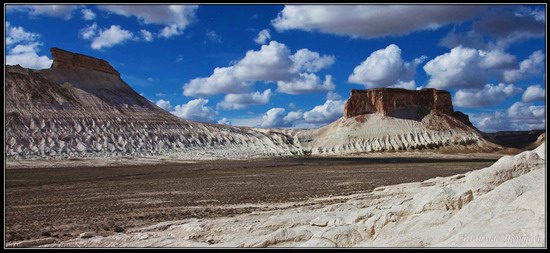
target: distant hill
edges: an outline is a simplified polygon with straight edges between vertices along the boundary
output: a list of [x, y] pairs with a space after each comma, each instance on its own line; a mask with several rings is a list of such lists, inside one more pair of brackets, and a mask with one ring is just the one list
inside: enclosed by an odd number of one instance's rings
[[507, 147], [521, 149], [533, 149], [539, 146], [534, 144], [540, 136], [546, 132], [543, 128], [539, 130], [521, 131], [502, 131], [491, 133], [485, 133], [488, 139], [502, 146]]

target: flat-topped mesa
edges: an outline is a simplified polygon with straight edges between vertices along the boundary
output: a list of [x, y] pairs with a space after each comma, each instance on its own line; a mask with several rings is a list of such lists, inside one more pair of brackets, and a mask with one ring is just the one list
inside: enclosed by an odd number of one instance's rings
[[344, 117], [348, 118], [363, 114], [380, 113], [386, 116], [398, 116], [403, 115], [414, 116], [414, 114], [422, 114], [434, 111], [450, 115], [455, 117], [459, 116], [454, 112], [451, 100], [451, 94], [447, 91], [430, 88], [419, 90], [410, 90], [398, 88], [375, 88], [366, 90], [352, 90], [349, 98], [345, 105], [344, 112]]
[[120, 77], [120, 73], [113, 68], [107, 61], [100, 59], [81, 54], [71, 52], [57, 48], [52, 48], [50, 49], [53, 60], [52, 69], [86, 69], [91, 70], [98, 71], [110, 74]]

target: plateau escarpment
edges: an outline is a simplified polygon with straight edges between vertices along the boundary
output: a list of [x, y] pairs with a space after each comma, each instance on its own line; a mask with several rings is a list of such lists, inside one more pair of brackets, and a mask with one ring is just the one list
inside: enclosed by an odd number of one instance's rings
[[443, 113], [456, 118], [467, 125], [472, 125], [467, 115], [454, 111], [451, 100], [451, 94], [447, 91], [430, 88], [419, 90], [412, 90], [392, 88], [377, 88], [366, 90], [352, 90], [350, 97], [346, 102], [344, 109], [344, 117], [349, 118], [360, 115], [374, 113], [379, 113], [385, 116], [392, 116], [398, 118], [418, 119], [431, 112]]
[[54, 69], [72, 69], [70, 70], [79, 69], [92, 70], [106, 73], [120, 77], [119, 72], [114, 69], [107, 61], [100, 59], [80, 54], [74, 53], [64, 50], [57, 48], [51, 48], [50, 50], [52, 57], [54, 61], [51, 68]]
[[301, 150], [293, 145], [291, 136], [275, 132], [259, 132], [252, 129], [202, 123], [183, 120], [163, 110], [137, 93], [121, 79], [118, 73], [105, 61], [52, 48], [53, 63], [52, 68], [38, 71], [23, 68], [19, 66], [6, 66], [5, 96], [6, 130], [5, 153], [8, 159], [60, 158], [77, 157], [99, 157], [129, 155], [133, 156], [154, 155], [167, 155], [192, 159], [208, 159], [214, 157], [238, 157], [300, 154]]
[[431, 89], [424, 89], [416, 91], [394, 88], [378, 88], [367, 90], [352, 90], [350, 97], [344, 106], [344, 116], [338, 120], [324, 127], [310, 131], [303, 131], [297, 135], [302, 148], [313, 154], [321, 154], [328, 153], [336, 154], [381, 151], [405, 151], [431, 149], [454, 151], [485, 151], [501, 149], [498, 145], [486, 141], [478, 130], [473, 127], [467, 115], [453, 110], [450, 93], [446, 91]]
[[322, 128], [309, 130], [263, 129], [220, 125], [196, 122], [181, 119], [163, 110], [133, 90], [107, 61], [59, 49], [51, 48], [53, 63], [51, 69], [31, 70], [16, 66], [6, 66], [5, 96], [6, 130], [5, 153], [8, 159], [20, 159], [117, 156], [125, 155], [136, 156], [160, 155], [188, 159], [239, 158], [246, 157], [315, 154], [343, 154], [361, 152], [442, 149], [466, 151], [494, 150], [500, 147], [486, 141], [470, 123], [467, 115], [453, 111], [449, 92], [432, 89], [413, 91], [401, 89], [375, 89], [363, 91], [353, 90], [345, 108], [344, 117]]

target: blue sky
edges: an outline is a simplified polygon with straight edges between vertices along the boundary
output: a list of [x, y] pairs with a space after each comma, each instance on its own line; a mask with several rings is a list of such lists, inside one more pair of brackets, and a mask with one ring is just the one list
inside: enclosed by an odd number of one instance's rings
[[51, 62], [50, 47], [56, 47], [104, 59], [110, 62], [129, 85], [148, 99], [179, 117], [199, 121], [246, 126], [275, 127], [318, 127], [342, 117], [342, 109], [351, 89], [362, 89], [378, 87], [398, 87], [413, 89], [431, 87], [451, 91], [455, 109], [467, 113], [475, 126], [484, 131], [545, 129], [545, 43], [546, 11], [544, 5], [438, 5], [375, 5], [327, 5], [323, 6], [303, 5], [296, 6], [272, 5], [154, 5], [150, 6], [136, 5], [8, 5], [6, 9], [6, 64], [16, 64], [35, 69], [49, 68]]

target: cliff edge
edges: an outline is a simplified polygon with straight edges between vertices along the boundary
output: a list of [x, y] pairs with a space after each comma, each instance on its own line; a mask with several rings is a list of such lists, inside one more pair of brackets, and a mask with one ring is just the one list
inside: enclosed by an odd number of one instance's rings
[[120, 77], [120, 73], [113, 68], [107, 61], [81, 54], [70, 52], [62, 49], [56, 48], [51, 48], [50, 51], [53, 59], [53, 63], [51, 69], [85, 69], [97, 71], [106, 73]]
[[377, 88], [366, 90], [351, 90], [350, 97], [345, 104], [344, 111], [344, 117], [349, 118], [361, 115], [375, 113], [379, 113], [385, 116], [390, 116], [398, 118], [413, 119], [420, 119], [432, 112], [442, 113], [454, 117], [467, 125], [472, 126], [467, 115], [460, 112], [455, 112], [452, 105], [451, 94], [447, 91], [430, 88], [419, 90], [410, 90], [398, 88]]

